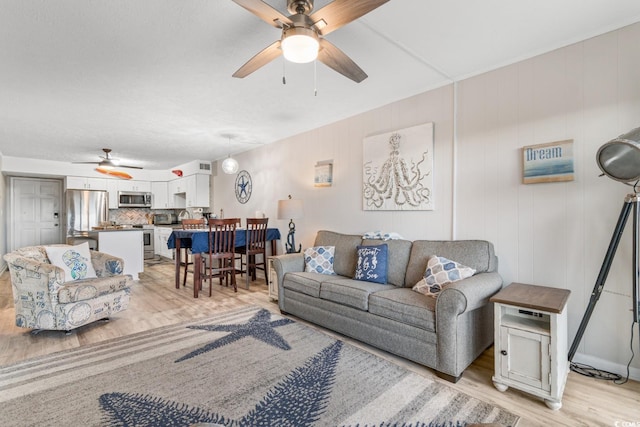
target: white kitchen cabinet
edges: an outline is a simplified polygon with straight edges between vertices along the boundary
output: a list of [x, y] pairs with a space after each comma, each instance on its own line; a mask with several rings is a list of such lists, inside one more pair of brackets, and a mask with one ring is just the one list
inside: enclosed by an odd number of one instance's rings
[[152, 202], [152, 209], [164, 209], [169, 208], [168, 187], [168, 182], [158, 181], [156, 182], [151, 182]]
[[186, 193], [186, 207], [209, 207], [210, 179], [209, 175], [197, 174], [186, 177], [187, 190]]
[[168, 183], [169, 208], [178, 208], [183, 209], [187, 207], [209, 207], [210, 203], [210, 176], [205, 174], [196, 174], [173, 180]]
[[118, 191], [123, 191], [144, 192], [151, 192], [151, 181], [129, 180], [122, 180], [118, 182]]
[[109, 209], [118, 209], [118, 180], [112, 179], [107, 180], [108, 201], [108, 205]]
[[154, 245], [156, 255], [162, 256], [166, 258], [173, 259], [174, 249], [170, 249], [167, 247], [167, 243], [173, 229], [169, 227], [155, 227], [155, 232], [154, 234], [155, 238]]
[[185, 178], [179, 178], [168, 182], [170, 183], [168, 185], [169, 194], [187, 193], [186, 192], [186, 187], [187, 187]]
[[495, 373], [492, 379], [495, 387], [500, 391], [506, 391], [509, 386], [542, 398], [550, 409], [557, 410], [562, 406], [561, 400], [569, 369], [568, 353], [567, 314], [566, 305], [570, 291], [562, 289], [516, 283], [512, 283], [489, 300], [495, 303], [494, 318], [495, 345], [494, 349]]
[[66, 189], [75, 189], [96, 190], [107, 191], [107, 183], [108, 179], [100, 178], [81, 177], [73, 176], [66, 176]]

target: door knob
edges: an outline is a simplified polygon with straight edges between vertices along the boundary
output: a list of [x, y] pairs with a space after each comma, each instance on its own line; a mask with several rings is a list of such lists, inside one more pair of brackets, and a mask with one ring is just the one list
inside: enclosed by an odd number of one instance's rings
[[507, 354], [507, 351], [506, 350], [502, 350], [500, 353], [504, 356], [508, 355]]

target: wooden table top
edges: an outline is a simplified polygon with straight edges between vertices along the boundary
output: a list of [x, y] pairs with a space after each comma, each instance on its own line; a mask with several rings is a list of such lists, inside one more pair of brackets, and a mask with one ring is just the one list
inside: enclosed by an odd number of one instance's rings
[[569, 290], [542, 286], [518, 283], [512, 283], [504, 288], [489, 300], [493, 302], [511, 305], [537, 310], [554, 313], [561, 313], [567, 302], [570, 292]]

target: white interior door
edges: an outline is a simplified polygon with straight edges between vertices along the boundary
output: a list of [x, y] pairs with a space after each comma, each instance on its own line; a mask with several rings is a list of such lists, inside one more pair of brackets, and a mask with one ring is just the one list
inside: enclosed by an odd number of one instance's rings
[[21, 178], [14, 178], [10, 180], [11, 202], [11, 234], [10, 251], [26, 246], [64, 243], [61, 223], [62, 215], [61, 209], [62, 203], [62, 181], [53, 179]]

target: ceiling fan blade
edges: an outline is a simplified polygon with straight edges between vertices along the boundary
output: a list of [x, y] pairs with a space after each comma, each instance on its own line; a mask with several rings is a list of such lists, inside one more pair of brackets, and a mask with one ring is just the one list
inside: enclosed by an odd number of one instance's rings
[[143, 169], [142, 167], [129, 165], [118, 165], [113, 168], [122, 168], [139, 169]]
[[292, 21], [287, 17], [283, 15], [277, 10], [272, 7], [268, 4], [261, 0], [232, 0], [236, 3], [255, 15], [269, 24], [277, 28], [282, 28], [282, 23], [291, 25]]
[[339, 73], [358, 83], [359, 83], [368, 77], [366, 73], [352, 60], [343, 52], [334, 45], [325, 39], [320, 39], [320, 49], [318, 55], [318, 60]]
[[280, 48], [280, 40], [273, 43], [254, 56], [236, 71], [232, 76], [239, 78], [243, 78], [270, 62], [282, 54], [282, 50]]
[[323, 36], [355, 20], [368, 13], [390, 0], [335, 0], [310, 15], [312, 22], [324, 21], [323, 25], [318, 25], [319, 33]]

